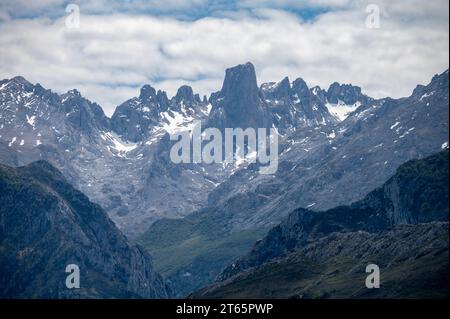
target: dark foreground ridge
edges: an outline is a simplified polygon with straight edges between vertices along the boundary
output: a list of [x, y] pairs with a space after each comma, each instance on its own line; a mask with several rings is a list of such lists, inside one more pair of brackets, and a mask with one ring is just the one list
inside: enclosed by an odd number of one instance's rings
[[[161, 277], [153, 271], [151, 257], [139, 246], [130, 245], [99, 205], [90, 202], [87, 197], [68, 184], [60, 172], [43, 160], [24, 167], [12, 168], [0, 164], [0, 298], [166, 298], [170, 296], [169, 289]], [[69, 274], [64, 271], [69, 264], [77, 264], [80, 270], [80, 289], [70, 289], [66, 288], [66, 278]]]

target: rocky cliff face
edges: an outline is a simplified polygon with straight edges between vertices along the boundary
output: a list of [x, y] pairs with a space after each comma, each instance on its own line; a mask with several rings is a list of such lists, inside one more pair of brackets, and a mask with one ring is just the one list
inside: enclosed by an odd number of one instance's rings
[[149, 85], [145, 85], [141, 88], [139, 97], [135, 97], [119, 105], [115, 111], [111, 119], [111, 124], [114, 131], [125, 139], [134, 142], [144, 141], [151, 137], [154, 137], [156, 131], [162, 127], [166, 127], [169, 131], [195, 120], [199, 120], [207, 114], [207, 102], [201, 100], [198, 95], [193, 93], [192, 88], [188, 86], [183, 86], [178, 89], [176, 96], [169, 100], [165, 91], [157, 90]]
[[255, 68], [251, 63], [246, 63], [226, 70], [225, 77], [221, 91], [213, 94], [210, 99], [212, 106], [211, 114], [207, 125], [221, 129], [228, 128], [270, 128], [272, 123], [260, 94], [257, 84]]
[[305, 209], [298, 209], [290, 214], [283, 222], [271, 230], [265, 238], [258, 242], [248, 254], [225, 269], [223, 273], [219, 276], [219, 280], [224, 280], [248, 268], [259, 266], [290, 251], [301, 249], [306, 245], [330, 234], [336, 232], [342, 233], [360, 231], [379, 233], [397, 224], [414, 224], [438, 221], [448, 221], [449, 216], [448, 199], [448, 184], [449, 180], [448, 163], [448, 149], [422, 160], [413, 160], [401, 166], [395, 175], [386, 182], [382, 187], [371, 192], [362, 200], [354, 203], [349, 206], [342, 206], [325, 211], [315, 212]]
[[[398, 100], [386, 99], [379, 100], [367, 105], [362, 105], [344, 120], [335, 126], [303, 127], [281, 139], [278, 171], [272, 176], [260, 176], [258, 170], [251, 167], [233, 175], [210, 193], [208, 212], [231, 216], [226, 225], [232, 230], [262, 227], [298, 207], [310, 208], [314, 210], [323, 210], [350, 203], [361, 199], [375, 188], [380, 186], [393, 175], [398, 167], [408, 160], [425, 157], [437, 152], [448, 145], [448, 72], [435, 76], [419, 95], [416, 91], [410, 97]], [[226, 214], [222, 209], [226, 206]]]
[[[87, 197], [67, 183], [62, 174], [45, 161], [39, 161], [24, 167], [14, 168], [0, 165], [0, 297], [5, 298], [165, 298], [170, 297], [170, 291], [164, 280], [153, 270], [151, 258], [141, 247], [131, 245], [99, 206], [90, 202]], [[66, 276], [65, 269], [68, 264], [77, 264], [80, 270], [80, 289], [68, 289], [65, 284]]]
[[296, 130], [299, 128], [320, 126], [321, 125], [335, 125], [338, 121], [328, 110], [325, 103], [326, 99], [318, 95], [316, 91], [310, 90], [304, 80], [298, 77], [292, 84], [288, 78], [284, 78], [283, 80], [277, 83], [266, 83], [261, 86], [261, 92], [264, 100], [271, 114], [274, 125], [282, 135]]
[[327, 102], [335, 104], [342, 102], [348, 105], [353, 105], [358, 102], [364, 105], [367, 104], [370, 98], [363, 94], [360, 87], [349, 84], [340, 84], [334, 81], [330, 86], [326, 93]]

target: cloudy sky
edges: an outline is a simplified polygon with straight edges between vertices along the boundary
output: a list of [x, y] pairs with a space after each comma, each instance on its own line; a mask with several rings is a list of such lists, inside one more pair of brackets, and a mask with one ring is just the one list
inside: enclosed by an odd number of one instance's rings
[[[374, 97], [399, 97], [409, 95], [416, 84], [428, 82], [433, 75], [447, 70], [449, 63], [448, 0], [244, 0], [240, 1], [226, 0], [129, 0], [123, 1], [89, 0], [72, 1], [56, 0], [0, 0], [0, 79], [19, 75], [60, 93], [76, 87], [86, 97], [102, 105], [109, 116], [120, 102], [137, 95], [141, 86], [148, 83], [158, 89], [166, 90], [171, 97], [182, 84], [190, 84], [201, 95], [220, 90], [226, 67], [250, 61], [256, 66], [259, 83], [281, 80], [286, 75], [292, 80], [301, 76], [310, 86], [319, 85], [326, 89], [333, 82], [350, 83], [361, 86], [364, 92]], [[80, 11], [79, 26], [74, 19], [71, 3], [77, 5]], [[375, 17], [379, 9], [380, 15], [378, 26]]]

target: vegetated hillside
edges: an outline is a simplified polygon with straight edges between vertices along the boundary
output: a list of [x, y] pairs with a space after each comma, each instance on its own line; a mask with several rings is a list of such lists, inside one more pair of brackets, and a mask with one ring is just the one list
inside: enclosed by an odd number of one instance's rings
[[[60, 172], [43, 160], [24, 167], [15, 168], [0, 165], [0, 298], [166, 298], [171, 295], [166, 282], [153, 270], [151, 256], [140, 247], [129, 244], [126, 239], [98, 205], [90, 202], [86, 196], [69, 185]], [[69, 263], [78, 265], [80, 272], [80, 289], [70, 289], [66, 288], [66, 267]]]
[[[357, 232], [333, 233], [299, 250], [265, 263], [259, 267], [248, 269], [227, 280], [202, 289], [190, 296], [194, 298], [358, 298], [448, 298], [448, 262], [449, 258], [448, 241], [448, 222], [433, 222], [416, 225], [399, 225], [390, 230], [379, 233]], [[368, 264], [377, 264], [380, 268], [380, 289], [366, 289], [365, 280], [368, 275], [365, 271]]]

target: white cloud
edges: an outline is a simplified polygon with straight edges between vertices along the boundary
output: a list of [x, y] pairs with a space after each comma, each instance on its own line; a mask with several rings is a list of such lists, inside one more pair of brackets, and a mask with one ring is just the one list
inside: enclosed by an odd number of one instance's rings
[[[207, 94], [220, 89], [225, 68], [249, 61], [255, 63], [259, 82], [276, 81], [287, 75], [292, 79], [302, 76], [309, 85], [320, 85], [326, 88], [333, 80], [362, 86], [364, 91], [375, 97], [388, 96], [398, 97], [408, 95], [417, 83], [426, 83], [434, 74], [448, 68], [448, 0], [425, 1], [417, 0], [391, 1], [378, 1], [383, 13], [380, 29], [366, 29], [365, 1], [321, 0], [341, 9], [319, 15], [313, 21], [305, 22], [287, 11], [267, 8], [253, 8], [251, 12], [243, 11], [228, 16], [203, 18], [195, 21], [182, 21], [166, 16], [149, 16], [126, 14], [87, 15], [82, 12], [80, 29], [65, 29], [64, 17], [54, 20], [43, 18], [4, 20], [0, 25], [0, 79], [20, 75], [60, 92], [77, 87], [84, 95], [102, 105], [110, 115], [117, 104], [138, 94], [141, 84], [150, 83], [172, 95], [181, 84], [190, 84], [199, 94]], [[192, 0], [176, 1], [171, 2], [180, 5], [196, 2], [200, 5], [202, 1]], [[97, 0], [93, 4], [101, 8], [103, 1]]]
[[245, 0], [237, 2], [240, 7], [254, 8], [257, 7], [266, 7], [268, 6], [278, 8], [300, 8], [311, 7], [315, 8], [319, 7], [334, 8], [340, 8], [345, 7], [350, 5], [352, 1], [350, 0], [305, 0], [301, 1], [297, 0]]
[[21, 16], [31, 16], [36, 14], [49, 13], [49, 11], [58, 10], [64, 12], [62, 6], [65, 1], [63, 0], [36, 0], [32, 1], [24, 0], [2, 0], [0, 4], [0, 11], [2, 15], [7, 17], [20, 15]]

